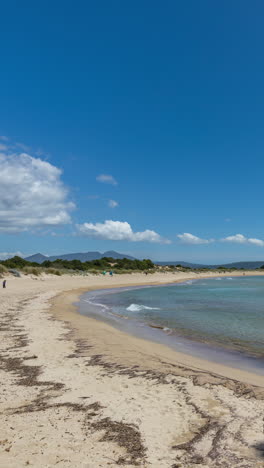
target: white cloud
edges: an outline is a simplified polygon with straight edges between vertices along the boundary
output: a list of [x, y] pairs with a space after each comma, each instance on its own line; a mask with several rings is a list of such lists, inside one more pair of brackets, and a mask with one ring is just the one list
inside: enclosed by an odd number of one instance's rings
[[118, 206], [119, 204], [117, 201], [113, 200], [109, 200], [108, 202], [108, 206], [112, 208], [114, 208]]
[[252, 244], [259, 246], [264, 247], [264, 241], [259, 239], [251, 238], [249, 238], [248, 241], [251, 245]]
[[148, 242], [166, 244], [172, 243], [169, 240], [162, 238], [159, 234], [154, 231], [150, 230], [146, 230], [142, 232], [133, 232], [133, 231], [129, 223], [119, 221], [107, 220], [103, 223], [85, 223], [77, 226], [78, 232], [85, 236], [92, 237], [100, 239], [117, 240], [137, 242]]
[[4, 136], [0, 136], [0, 140], [7, 142], [9, 139], [8, 137]]
[[246, 243], [247, 241], [246, 237], [244, 235], [240, 234], [235, 234], [237, 235], [229, 236], [227, 237], [222, 239], [223, 242], [227, 242], [238, 243]]
[[61, 179], [61, 170], [47, 162], [24, 153], [20, 154], [6, 154], [0, 153], [0, 232], [8, 232], [12, 233], [40, 228], [44, 226], [54, 226], [69, 223], [71, 220], [69, 212], [74, 208], [74, 204], [67, 200], [68, 192]]
[[246, 238], [244, 235], [240, 234], [235, 234], [237, 235], [229, 236], [227, 237], [222, 239], [223, 242], [227, 242], [243, 244], [252, 244], [258, 246], [264, 247], [264, 241], [260, 239], [252, 238]]
[[0, 143], [0, 151], [5, 151], [7, 148], [8, 147], [4, 144]]
[[214, 241], [213, 239], [203, 239], [196, 236], [190, 233], [183, 233], [176, 236], [183, 242], [183, 243], [195, 245], [204, 244], [208, 244]]
[[99, 182], [113, 185], [117, 185], [117, 181], [115, 179], [112, 175], [103, 174], [96, 176], [96, 180]]
[[241, 244], [250, 244], [262, 247], [264, 247], [264, 240], [253, 238], [248, 238], [241, 234], [237, 234], [220, 239], [203, 239], [189, 233], [178, 234], [177, 236], [181, 241], [182, 242], [186, 244], [196, 245], [207, 244], [214, 242], [219, 242], [217, 241], [225, 242]]
[[9, 253], [7, 252], [0, 252], [0, 260], [5, 260], [9, 258], [11, 258], [15, 256], [18, 256], [22, 258], [26, 256], [25, 255], [18, 251], [18, 252]]
[[31, 149], [31, 148], [23, 143], [19, 142], [18, 142], [14, 144], [16, 145], [15, 146], [25, 152], [29, 152]]
[[50, 153], [49, 153], [45, 151], [42, 148], [38, 148], [35, 152], [34, 154], [38, 157], [45, 158], [45, 159], [50, 158]]

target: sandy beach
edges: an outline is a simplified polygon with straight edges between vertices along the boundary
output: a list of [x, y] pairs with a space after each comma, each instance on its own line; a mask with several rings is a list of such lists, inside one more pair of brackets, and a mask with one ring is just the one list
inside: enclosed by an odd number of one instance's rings
[[[7, 278], [7, 289], [1, 291], [0, 319], [1, 333], [1, 385], [0, 466], [4, 468], [32, 467], [93, 468], [102, 467], [205, 468], [209, 467], [248, 468], [264, 467], [264, 442], [263, 425], [264, 403], [264, 377], [179, 353], [163, 345], [139, 339], [118, 330], [103, 322], [78, 315], [75, 304], [82, 293], [88, 290], [144, 284], [165, 284], [192, 278], [219, 276], [214, 273], [199, 274], [191, 273], [168, 273], [117, 275], [112, 278], [100, 276], [51, 276]], [[246, 272], [252, 276], [257, 272]]]

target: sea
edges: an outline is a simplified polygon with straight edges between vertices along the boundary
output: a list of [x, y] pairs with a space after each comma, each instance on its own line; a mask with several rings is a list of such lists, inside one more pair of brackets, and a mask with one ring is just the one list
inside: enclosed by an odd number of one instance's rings
[[186, 281], [181, 283], [158, 286], [129, 287], [116, 289], [107, 289], [88, 292], [81, 297], [79, 305], [79, 310], [81, 314], [102, 320], [122, 330], [139, 337], [170, 346], [178, 351], [218, 363], [264, 375], [264, 277], [259, 276], [241, 277], [234, 277], [230, 276]]

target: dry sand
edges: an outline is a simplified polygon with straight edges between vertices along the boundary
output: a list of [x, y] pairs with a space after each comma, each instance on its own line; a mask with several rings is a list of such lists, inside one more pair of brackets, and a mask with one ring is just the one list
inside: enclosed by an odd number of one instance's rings
[[151, 283], [159, 284], [208, 275], [189, 273], [147, 275], [138, 274], [109, 277], [72, 277], [8, 278], [7, 289], [1, 291], [0, 320], [1, 337], [0, 348], [1, 357], [0, 364], [1, 383], [0, 398], [0, 466], [4, 468], [36, 467], [89, 468], [105, 467], [200, 468], [212, 467], [245, 468], [264, 468], [264, 441], [263, 426], [264, 404], [264, 381], [263, 377], [217, 365], [178, 353], [164, 346], [135, 338], [117, 330], [104, 323], [78, 315], [72, 305], [82, 291], [99, 288]]

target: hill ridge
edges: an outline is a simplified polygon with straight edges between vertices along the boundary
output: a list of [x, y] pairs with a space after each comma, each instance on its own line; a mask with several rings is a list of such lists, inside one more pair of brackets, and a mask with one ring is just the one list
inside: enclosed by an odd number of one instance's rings
[[111, 257], [117, 259], [127, 258], [131, 260], [135, 259], [134, 257], [124, 254], [119, 253], [115, 251], [107, 251], [103, 253], [96, 251], [90, 251], [86, 252], [81, 252], [71, 253], [59, 255], [50, 256], [44, 255], [40, 253], [34, 254], [24, 258], [26, 260], [31, 262], [35, 262], [40, 264], [47, 260], [53, 261], [57, 259], [67, 260], [71, 261], [72, 260], [79, 260], [83, 262], [88, 261], [96, 260], [105, 257]]

